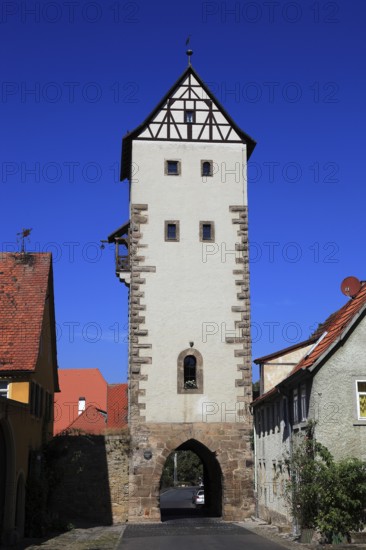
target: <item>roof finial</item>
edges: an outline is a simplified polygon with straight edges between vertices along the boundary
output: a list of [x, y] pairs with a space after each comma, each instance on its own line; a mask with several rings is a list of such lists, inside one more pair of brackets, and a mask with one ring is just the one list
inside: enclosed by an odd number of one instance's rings
[[[191, 49], [185, 50], [188, 57], [188, 66], [191, 66], [191, 56], [193, 55], [193, 51]], [[190, 42], [191, 35], [190, 34], [186, 40], [186, 46], [188, 46]]]
[[25, 252], [25, 240], [27, 236], [28, 238], [32, 230], [31, 228], [27, 229], [22, 228], [24, 229], [20, 232], [16, 234], [20, 236], [21, 244], [21, 253], [24, 254]]

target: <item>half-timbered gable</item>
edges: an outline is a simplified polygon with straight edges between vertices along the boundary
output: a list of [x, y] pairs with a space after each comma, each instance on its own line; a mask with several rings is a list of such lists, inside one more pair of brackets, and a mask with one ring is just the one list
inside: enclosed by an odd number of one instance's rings
[[131, 162], [131, 144], [133, 140], [174, 141], [207, 142], [212, 143], [244, 143], [247, 147], [247, 154], [249, 158], [255, 146], [255, 141], [238, 127], [202, 80], [191, 66], [189, 66], [152, 112], [141, 125], [124, 137], [123, 142], [123, 149], [121, 179], [129, 178]]

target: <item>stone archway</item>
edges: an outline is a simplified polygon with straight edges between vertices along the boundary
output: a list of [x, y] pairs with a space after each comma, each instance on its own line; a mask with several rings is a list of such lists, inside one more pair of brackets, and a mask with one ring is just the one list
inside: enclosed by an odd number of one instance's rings
[[211, 513], [228, 521], [240, 521], [252, 514], [254, 509], [252, 479], [252, 452], [249, 445], [250, 430], [239, 423], [190, 423], [142, 424], [135, 426], [131, 433], [131, 445], [132, 449], [129, 472], [129, 522], [160, 521], [160, 483], [165, 463], [169, 455], [176, 450], [191, 450], [197, 454], [206, 466], [206, 484], [210, 486], [207, 496]]
[[185, 485], [167, 488], [160, 496], [160, 516], [162, 521], [174, 518], [213, 517], [222, 517], [222, 471], [215, 452], [210, 451], [206, 446], [195, 439], [192, 438], [182, 443], [174, 449], [168, 456], [167, 460], [176, 452], [181, 452], [189, 451], [197, 456], [203, 468], [203, 479], [204, 485], [205, 503], [202, 507], [196, 508], [192, 502], [192, 495], [199, 488]]
[[222, 517], [222, 473], [221, 468], [214, 452], [211, 452], [205, 445], [194, 439], [189, 439], [178, 447], [175, 449], [178, 451], [192, 451], [199, 457], [203, 464], [204, 468], [205, 501], [206, 515], [212, 517]]

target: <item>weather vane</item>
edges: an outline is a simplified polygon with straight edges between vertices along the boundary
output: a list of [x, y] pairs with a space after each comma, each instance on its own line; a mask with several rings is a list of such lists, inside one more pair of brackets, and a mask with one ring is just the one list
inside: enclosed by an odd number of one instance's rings
[[[193, 50], [187, 48], [186, 53], [188, 57], [188, 65], [191, 66], [191, 57], [193, 54]], [[186, 40], [186, 46], [188, 46], [190, 42], [191, 35], [190, 34]]]
[[[21, 242], [21, 253], [25, 253], [25, 240], [27, 236], [28, 238], [32, 230], [32, 228], [25, 229], [23, 228], [23, 230], [16, 235], [20, 236]], [[19, 243], [19, 238], [18, 241]]]

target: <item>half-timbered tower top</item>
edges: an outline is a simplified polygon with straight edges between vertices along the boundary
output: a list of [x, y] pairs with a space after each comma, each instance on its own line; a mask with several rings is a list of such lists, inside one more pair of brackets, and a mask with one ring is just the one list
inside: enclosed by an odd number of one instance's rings
[[188, 67], [183, 73], [144, 122], [135, 129], [124, 136], [123, 140], [121, 166], [121, 181], [130, 177], [132, 144], [133, 140], [206, 142], [211, 143], [244, 143], [247, 147], [248, 160], [255, 147], [256, 143], [249, 135], [239, 128], [192, 67]]

